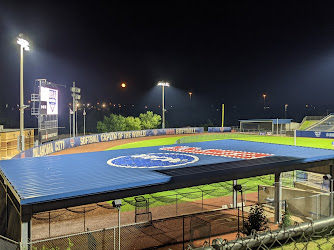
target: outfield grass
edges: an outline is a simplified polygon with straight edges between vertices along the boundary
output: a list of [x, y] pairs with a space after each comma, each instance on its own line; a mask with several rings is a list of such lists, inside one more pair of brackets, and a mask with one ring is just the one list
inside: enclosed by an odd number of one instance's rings
[[[296, 141], [296, 145], [298, 146], [309, 147], [327, 149], [333, 149], [332, 142], [333, 140], [331, 139], [313, 138], [297, 137]], [[259, 142], [288, 145], [294, 145], [294, 138], [292, 137], [287, 137], [267, 136], [249, 136], [251, 137], [239, 138], [234, 138], [237, 140], [241, 140]]]
[[162, 138], [156, 139], [146, 140], [128, 143], [106, 149], [107, 150], [111, 150], [126, 149], [130, 148], [149, 147], [154, 146], [169, 145], [174, 144], [176, 141], [177, 140], [185, 136], [180, 136], [178, 137]]
[[[239, 136], [233, 137], [233, 134], [220, 134], [223, 136], [220, 138], [215, 137], [214, 140], [229, 139], [241, 140], [259, 142], [288, 145], [294, 145], [294, 138], [292, 137], [267, 136], [249, 135]], [[140, 141], [128, 143], [110, 148], [106, 150], [126, 149], [131, 148], [148, 147], [155, 146], [170, 145], [175, 143], [179, 139], [183, 138], [187, 138], [191, 139], [195, 137], [192, 136], [179, 136], [177, 137], [163, 138], [147, 140]], [[316, 148], [329, 149], [334, 149], [332, 145], [332, 139], [312, 138], [298, 137], [296, 146], [312, 147]], [[207, 141], [209, 137], [205, 137]]]

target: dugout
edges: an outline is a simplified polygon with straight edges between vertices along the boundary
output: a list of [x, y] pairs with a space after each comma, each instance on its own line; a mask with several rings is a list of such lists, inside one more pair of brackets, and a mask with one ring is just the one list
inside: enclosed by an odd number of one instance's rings
[[240, 124], [240, 132], [270, 132], [273, 134], [281, 134], [291, 130], [291, 123], [292, 119], [280, 119], [276, 118], [278, 119], [257, 119], [243, 120], [239, 120]]

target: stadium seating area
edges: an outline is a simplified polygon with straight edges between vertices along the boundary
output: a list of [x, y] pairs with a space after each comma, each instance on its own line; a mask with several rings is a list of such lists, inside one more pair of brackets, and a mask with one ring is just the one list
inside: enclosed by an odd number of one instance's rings
[[323, 132], [334, 131], [334, 114], [330, 114], [318, 122], [311, 126], [306, 129], [308, 131], [321, 131]]

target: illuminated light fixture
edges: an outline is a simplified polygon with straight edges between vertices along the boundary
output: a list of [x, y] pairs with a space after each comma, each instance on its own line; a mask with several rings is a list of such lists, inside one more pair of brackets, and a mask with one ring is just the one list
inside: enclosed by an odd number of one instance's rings
[[158, 83], [158, 87], [159, 86], [169, 87], [171, 85], [167, 82], [165, 82], [159, 81]]
[[122, 88], [125, 88], [126, 86], [127, 85], [123, 82], [121, 85]]
[[18, 44], [24, 48], [24, 50], [28, 51], [30, 50], [29, 46], [30, 46], [28, 41], [20, 37], [18, 37], [17, 41], [17, 45]]

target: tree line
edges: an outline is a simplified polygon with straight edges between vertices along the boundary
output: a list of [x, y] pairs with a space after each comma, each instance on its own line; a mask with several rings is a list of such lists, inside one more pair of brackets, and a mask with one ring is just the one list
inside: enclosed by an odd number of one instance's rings
[[141, 113], [138, 117], [128, 116], [126, 117], [119, 114], [111, 114], [108, 116], [104, 116], [103, 120], [97, 122], [97, 129], [99, 133], [112, 132], [118, 131], [141, 130], [150, 129], [154, 129], [158, 128], [161, 123], [161, 116], [153, 113], [152, 111], [148, 111], [145, 113]]

